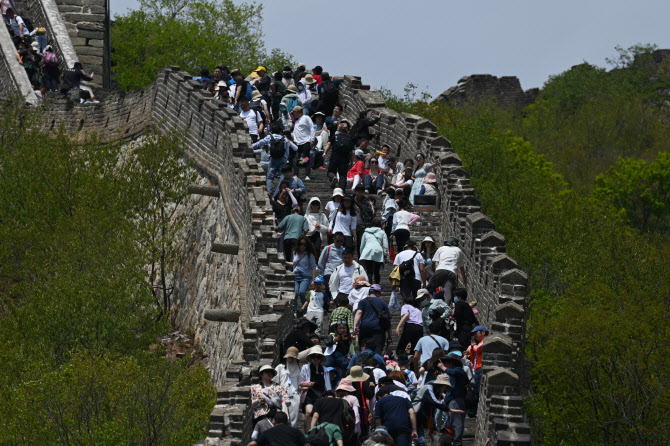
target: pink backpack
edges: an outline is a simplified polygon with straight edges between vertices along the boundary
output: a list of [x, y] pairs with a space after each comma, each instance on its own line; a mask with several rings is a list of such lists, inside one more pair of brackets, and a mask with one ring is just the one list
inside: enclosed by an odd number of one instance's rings
[[57, 66], [58, 64], [58, 59], [57, 55], [53, 52], [47, 52], [45, 57], [45, 61], [46, 65], [51, 66]]

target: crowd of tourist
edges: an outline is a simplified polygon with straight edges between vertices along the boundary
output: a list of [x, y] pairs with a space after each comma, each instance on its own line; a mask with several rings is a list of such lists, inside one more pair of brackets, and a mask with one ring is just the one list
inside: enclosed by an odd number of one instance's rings
[[[283, 362], [274, 368], [266, 364], [259, 369], [260, 381], [250, 390], [255, 418], [251, 446], [307, 444], [317, 446], [425, 443], [428, 435], [444, 444], [462, 444], [465, 416], [475, 414], [482, 363], [483, 340], [488, 332], [477, 320], [475, 303], [468, 303], [466, 288], [458, 288], [459, 282], [467, 286], [464, 259], [456, 238], [448, 238], [440, 248], [432, 237], [425, 237], [418, 247], [410, 235], [420, 216], [413, 212], [419, 195], [437, 201], [437, 179], [432, 169], [437, 165], [422, 154], [400, 161], [391, 155], [391, 147], [383, 144], [379, 151], [370, 150], [374, 129], [383, 117], [371, 111], [362, 111], [353, 124], [342, 116], [339, 94], [340, 79], [333, 78], [319, 66], [308, 71], [303, 63], [294, 70], [288, 66], [270, 75], [262, 65], [248, 76], [222, 65], [193, 78], [246, 121], [256, 155], [266, 173], [266, 186], [272, 208], [279, 249], [295, 279], [294, 313], [297, 327], [282, 341]], [[314, 169], [326, 170], [332, 194], [326, 205], [310, 189]], [[391, 289], [382, 289], [382, 275], [390, 275]], [[399, 324], [392, 326], [392, 311], [400, 311]], [[393, 329], [399, 338], [397, 345], [391, 345]], [[302, 412], [304, 424], [298, 421]]]
[[18, 62], [24, 69], [33, 90], [39, 99], [44, 100], [48, 92], [59, 92], [78, 102], [96, 102], [91, 89], [82, 89], [81, 80], [88, 81], [93, 80], [94, 72], [86, 75], [80, 62], [75, 62], [72, 67], [66, 69], [61, 73], [59, 66], [59, 58], [54, 48], [49, 42], [48, 32], [45, 26], [39, 25], [34, 26], [31, 20], [27, 17], [19, 15], [12, 0], [0, 0], [0, 9], [5, 23], [17, 50], [15, 56]]

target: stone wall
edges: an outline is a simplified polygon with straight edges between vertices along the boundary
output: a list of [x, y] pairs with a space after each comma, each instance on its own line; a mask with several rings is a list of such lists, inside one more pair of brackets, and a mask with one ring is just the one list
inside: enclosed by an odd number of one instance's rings
[[110, 87], [110, 62], [109, 13], [107, 0], [55, 0], [55, 1], [63, 19], [79, 60], [84, 66], [86, 72], [95, 71], [96, 75], [93, 80], [94, 86]]
[[481, 212], [481, 206], [469, 181], [469, 175], [462, 167], [461, 158], [454, 152], [449, 140], [436, 134], [436, 127], [432, 122], [415, 115], [400, 113], [384, 108], [384, 102], [355, 76], [345, 76], [340, 89], [340, 99], [346, 117], [354, 122], [361, 110], [370, 109], [382, 116], [381, 122], [373, 127], [373, 148], [389, 143], [393, 154], [402, 159], [413, 158], [415, 154], [422, 153], [430, 160], [440, 160], [436, 170], [440, 190], [442, 219], [441, 226], [435, 228], [434, 236], [443, 241], [448, 235], [457, 237], [466, 257], [467, 285], [470, 300], [477, 300], [480, 322], [491, 331], [484, 344], [482, 392], [478, 413], [475, 437], [477, 446], [484, 446], [490, 438], [490, 444], [530, 444], [529, 428], [523, 416], [522, 397], [527, 389], [522, 388], [526, 369], [524, 365], [526, 298], [528, 294], [527, 275], [518, 269], [515, 261], [506, 255], [505, 237], [496, 232], [494, 223]]
[[31, 104], [37, 104], [38, 100], [32, 89], [29, 79], [24, 69], [18, 62], [15, 55], [16, 51], [10, 34], [5, 26], [0, 26], [0, 97], [4, 97], [15, 94], [18, 92], [23, 95], [26, 101]]
[[460, 79], [457, 85], [450, 88], [441, 94], [435, 101], [458, 106], [468, 103], [484, 100], [494, 100], [502, 107], [506, 108], [519, 107], [525, 107], [533, 102], [539, 92], [538, 88], [530, 89], [524, 92], [518, 78], [514, 76], [504, 76], [499, 78], [495, 76], [487, 74], [474, 74]]
[[[45, 123], [45, 128], [56, 129], [62, 126], [65, 130], [81, 137], [88, 132], [95, 133], [104, 141], [123, 139], [131, 141], [143, 135], [149, 125], [156, 124], [160, 128], [182, 130], [186, 140], [186, 154], [200, 174], [200, 184], [209, 190], [205, 194], [195, 193], [183, 208], [189, 222], [184, 229], [183, 262], [175, 280], [175, 291], [171, 299], [178, 330], [195, 333], [196, 345], [208, 360], [214, 385], [220, 386], [225, 382], [230, 361], [239, 360], [247, 354], [247, 361], [258, 360], [264, 351], [267, 358], [279, 347], [273, 340], [264, 338], [265, 328], [257, 332], [259, 310], [271, 307], [266, 299], [278, 300], [284, 296], [277, 290], [266, 293], [265, 275], [277, 273], [270, 263], [279, 264], [278, 260], [265, 252], [257, 254], [255, 229], [260, 232], [260, 225], [271, 220], [272, 213], [262, 189], [264, 179], [255, 160], [243, 158], [251, 143], [245, 124], [235, 113], [227, 111], [186, 74], [173, 67], [161, 71], [155, 84], [142, 91], [99, 95], [100, 104], [75, 104], [58, 95], [50, 98]], [[209, 309], [227, 309], [241, 311], [240, 322], [217, 322], [204, 320], [204, 313]], [[268, 325], [281, 334], [292, 325], [290, 320], [282, 319], [282, 314], [270, 317]], [[237, 246], [236, 254], [213, 253], [213, 243]], [[278, 320], [282, 321], [280, 329], [275, 326]]]

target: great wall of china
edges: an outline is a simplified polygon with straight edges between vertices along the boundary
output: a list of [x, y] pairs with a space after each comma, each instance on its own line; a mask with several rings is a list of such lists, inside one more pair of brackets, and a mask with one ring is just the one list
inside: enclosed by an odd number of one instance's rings
[[[292, 328], [293, 277], [285, 272], [282, 255], [277, 253], [270, 208], [265, 189], [265, 176], [250, 149], [251, 143], [244, 121], [205, 92], [189, 75], [174, 67], [168, 67], [159, 72], [156, 82], [142, 91], [101, 93], [99, 104], [74, 104], [64, 98], [51, 99], [46, 109], [44, 128], [64, 127], [69, 132], [95, 132], [108, 142], [122, 138], [130, 142], [144, 135], [150, 125], [184, 131], [187, 143], [186, 152], [199, 174], [199, 182], [188, 189], [194, 198], [182, 209], [190, 221], [183, 233], [184, 260], [180, 269], [172, 302], [177, 330], [194, 333], [196, 344], [208, 363], [213, 383], [218, 389], [217, 403], [211, 414], [209, 434], [202, 444], [245, 445], [252, 430], [249, 387], [261, 362], [278, 363], [279, 342]], [[440, 240], [452, 235], [458, 237], [467, 259], [469, 295], [477, 300], [480, 320], [492, 333], [485, 340], [484, 375], [477, 419], [471, 428], [476, 446], [530, 444], [530, 430], [523, 413], [522, 400], [529, 389], [528, 368], [524, 360], [527, 276], [506, 253], [504, 236], [496, 232], [494, 223], [483, 213], [460, 159], [447, 139], [437, 135], [434, 123], [415, 115], [398, 113], [385, 107], [385, 102], [356, 76], [345, 76], [339, 94], [346, 118], [354, 119], [362, 109], [373, 109], [383, 117], [373, 129], [372, 149], [389, 143], [394, 155], [409, 159], [419, 152], [440, 160], [438, 175], [440, 194], [439, 212], [421, 210], [423, 227]], [[109, 85], [108, 28], [100, 25], [108, 15], [105, 5], [97, 0], [29, 0], [22, 4], [31, 11], [34, 23], [48, 23], [63, 68], [80, 59], [87, 67], [98, 66], [103, 74], [97, 85]], [[4, 28], [0, 32], [3, 56], [0, 62], [0, 97], [20, 92], [29, 104], [38, 104], [23, 71], [14, 58], [11, 38]], [[239, 311], [239, 319], [222, 320], [210, 315], [221, 309]]]

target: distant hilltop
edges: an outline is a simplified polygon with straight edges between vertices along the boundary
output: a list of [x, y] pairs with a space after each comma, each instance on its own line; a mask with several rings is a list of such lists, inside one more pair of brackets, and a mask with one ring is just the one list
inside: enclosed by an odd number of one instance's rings
[[[524, 91], [517, 76], [508, 76], [498, 77], [488, 74], [473, 74], [461, 78], [456, 86], [452, 86], [437, 97], [434, 101], [450, 105], [460, 106], [467, 103], [473, 103], [492, 100], [498, 103], [502, 108], [512, 108], [517, 107], [522, 108], [534, 102], [540, 91], [539, 87]], [[662, 75], [667, 72], [658, 70], [665, 61], [670, 60], [670, 49], [657, 49], [652, 52], [650, 57], [647, 61], [649, 70], [653, 76]], [[574, 69], [580, 65], [570, 68]]]
[[487, 74], [474, 74], [472, 75], [463, 77], [459, 80], [457, 85], [450, 88], [437, 97], [435, 101], [458, 106], [471, 102], [478, 102], [482, 100], [494, 100], [501, 106], [506, 108], [517, 107], [524, 107], [534, 102], [535, 99], [539, 93], [539, 88], [534, 88], [524, 91], [521, 87], [519, 79], [514, 76], [504, 76], [499, 78], [493, 75]]

